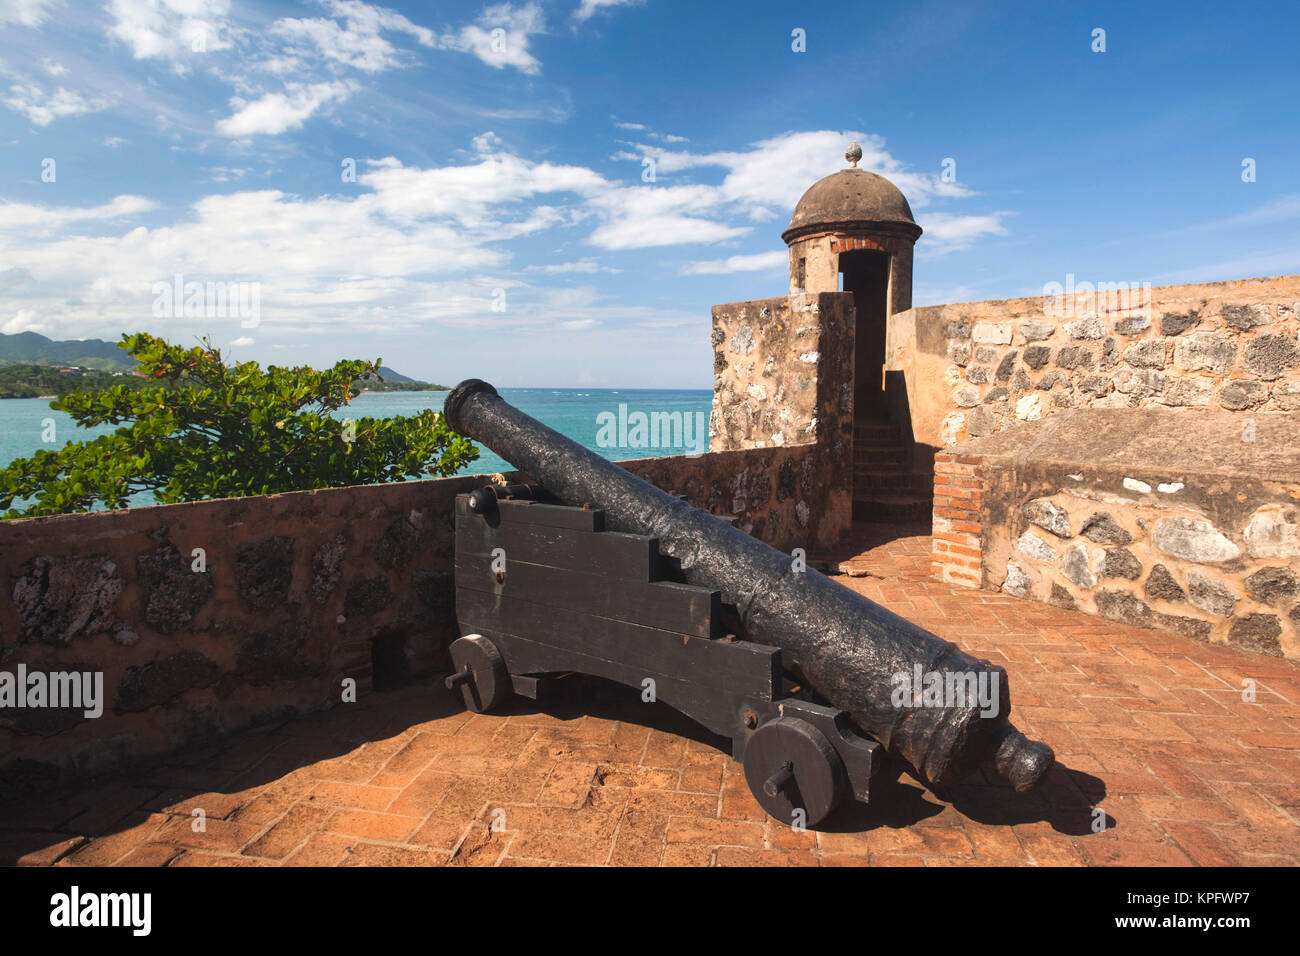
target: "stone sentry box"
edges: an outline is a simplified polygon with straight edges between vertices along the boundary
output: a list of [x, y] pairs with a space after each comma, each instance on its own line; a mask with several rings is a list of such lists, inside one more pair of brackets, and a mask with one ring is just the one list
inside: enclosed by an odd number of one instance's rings
[[1154, 627], [1275, 656], [1300, 657], [1300, 425], [1294, 415], [1261, 413], [1250, 419], [1224, 412], [1135, 409], [1080, 409], [968, 443], [937, 457], [933, 565], [936, 576], [951, 583], [982, 587], [1139, 626]]

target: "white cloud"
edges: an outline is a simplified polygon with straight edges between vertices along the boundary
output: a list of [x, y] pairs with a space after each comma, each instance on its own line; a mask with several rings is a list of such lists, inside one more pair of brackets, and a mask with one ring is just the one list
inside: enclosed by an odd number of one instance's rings
[[65, 75], [69, 72], [68, 68], [50, 58], [44, 58], [41, 62], [41, 68], [49, 75], [56, 78]]
[[33, 83], [11, 85], [9, 95], [2, 100], [5, 106], [25, 116], [37, 126], [47, 126], [57, 118], [84, 114], [103, 110], [111, 104], [110, 100], [99, 97], [88, 99], [76, 92], [60, 86], [47, 95], [41, 87]]
[[645, 0], [581, 0], [580, 7], [573, 13], [574, 20], [578, 23], [583, 23], [598, 12], [611, 8], [621, 6], [638, 5]]
[[156, 208], [156, 203], [143, 197], [130, 195], [116, 196], [110, 203], [95, 207], [48, 207], [16, 203], [0, 202], [0, 232], [7, 230], [18, 230], [27, 231], [36, 227], [52, 229], [62, 227], [70, 223], [103, 220], [109, 220], [133, 216]]
[[241, 336], [228, 343], [232, 347], [238, 347], [249, 346], [255, 344], [255, 340], [253, 338], [246, 336]]
[[122, 137], [108, 137], [102, 141], [105, 147], [115, 149], [122, 145], [125, 141]]
[[462, 27], [459, 32], [439, 38], [438, 46], [470, 53], [488, 65], [498, 68], [513, 67], [527, 74], [540, 74], [541, 63], [528, 51], [529, 37], [544, 32], [543, 14], [537, 3], [530, 1], [518, 7], [505, 3], [485, 8], [476, 24]]
[[170, 62], [174, 71], [181, 74], [189, 72], [189, 58], [231, 48], [233, 44], [226, 35], [230, 26], [226, 20], [230, 5], [229, 0], [110, 0], [106, 8], [114, 22], [108, 32], [109, 37], [129, 46], [135, 59], [162, 59]]
[[376, 73], [403, 65], [403, 53], [382, 35], [381, 31], [399, 32], [412, 36], [423, 46], [432, 47], [437, 43], [433, 31], [415, 24], [400, 13], [354, 0], [332, 0], [328, 5], [333, 16], [345, 19], [343, 27], [336, 20], [323, 18], [298, 19], [285, 17], [272, 24], [271, 32], [293, 43], [307, 43], [314, 51], [291, 47], [267, 64], [300, 64], [300, 57], [318, 54], [326, 59], [367, 72]]
[[585, 258], [577, 261], [563, 263], [543, 265], [531, 265], [525, 268], [525, 272], [549, 275], [570, 274], [591, 274], [600, 273], [619, 274], [624, 270], [602, 265], [594, 258]]
[[925, 232], [918, 246], [917, 256], [922, 258], [931, 257], [969, 248], [977, 239], [987, 235], [1006, 235], [1007, 231], [1001, 219], [1014, 214], [1005, 210], [982, 215], [954, 215], [943, 213], [932, 213], [922, 218], [921, 224]]
[[250, 102], [238, 97], [232, 98], [231, 105], [237, 112], [217, 123], [217, 131], [226, 136], [237, 137], [261, 134], [274, 135], [301, 127], [305, 121], [323, 107], [345, 100], [356, 90], [355, 85], [347, 80], [312, 84], [294, 83], [286, 84], [286, 93], [268, 93], [256, 100]]
[[39, 28], [50, 15], [52, 7], [62, 0], [0, 0], [0, 25], [10, 22], [33, 28]]
[[749, 255], [737, 255], [722, 259], [710, 260], [693, 263], [682, 268], [678, 274], [685, 275], [713, 275], [752, 271], [777, 271], [786, 269], [791, 261], [789, 251], [773, 251]]
[[50, 327], [40, 318], [34, 310], [26, 309], [18, 309], [0, 328], [0, 332], [7, 334], [14, 334], [25, 331], [42, 332]]

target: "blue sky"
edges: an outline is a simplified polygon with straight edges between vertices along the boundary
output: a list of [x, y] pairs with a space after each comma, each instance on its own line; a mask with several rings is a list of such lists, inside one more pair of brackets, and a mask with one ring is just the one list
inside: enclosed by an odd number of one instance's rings
[[[0, 330], [82, 339], [144, 329], [187, 343], [206, 333], [235, 357], [283, 365], [378, 357], [405, 374], [448, 383], [475, 376], [506, 386], [709, 387], [711, 304], [784, 294], [788, 282], [781, 233], [801, 192], [842, 165], [844, 145], [858, 139], [869, 167], [901, 186], [924, 230], [915, 270], [916, 305], [1037, 294], [1072, 272], [1078, 281], [1173, 284], [1300, 272], [1300, 69], [1295, 56], [1300, 6], [1269, 3], [918, 3], [822, 4], [577, 0], [498, 3], [239, 2], [235, 0], [0, 0]], [[156, 315], [157, 282], [258, 282], [258, 319]], [[1254, 159], [1255, 182], [1242, 182], [1243, 160]], [[806, 51], [793, 51], [793, 30], [804, 30]], [[1095, 29], [1105, 30], [1105, 52], [1093, 52]], [[955, 160], [955, 182], [942, 177], [944, 159]]]

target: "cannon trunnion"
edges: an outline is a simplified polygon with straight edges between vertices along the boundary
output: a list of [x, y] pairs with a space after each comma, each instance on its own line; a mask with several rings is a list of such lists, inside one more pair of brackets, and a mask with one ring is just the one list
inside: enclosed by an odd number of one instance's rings
[[673, 559], [661, 555], [655, 537], [605, 530], [605, 512], [543, 501], [540, 489], [514, 486], [485, 489], [456, 497], [456, 608], [462, 637], [451, 645], [452, 672], [445, 684], [461, 693], [467, 707], [477, 713], [499, 707], [512, 692], [536, 700], [540, 682], [550, 675], [575, 672], [605, 678], [636, 689], [643, 700], [660, 700], [731, 742], [733, 757], [742, 762], [749, 788], [766, 811], [787, 824], [815, 825], [847, 798], [868, 801], [871, 778], [882, 762], [882, 747], [856, 730], [844, 711], [815, 702], [804, 689], [792, 687], [783, 673], [781, 648], [738, 639], [724, 625], [727, 615], [720, 592], [675, 581]]

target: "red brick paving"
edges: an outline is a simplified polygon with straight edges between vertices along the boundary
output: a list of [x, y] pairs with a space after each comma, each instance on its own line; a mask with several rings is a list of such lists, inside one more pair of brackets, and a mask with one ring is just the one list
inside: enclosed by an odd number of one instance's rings
[[[28, 865], [683, 865], [998, 865], [1295, 864], [1300, 861], [1300, 670], [1297, 664], [930, 580], [930, 541], [922, 529], [860, 528], [838, 580], [1010, 672], [1016, 724], [1055, 748], [1059, 763], [1036, 795], [1018, 796], [999, 780], [975, 776], [940, 797], [896, 771], [878, 778], [871, 805], [842, 808], [817, 832], [797, 832], [763, 815], [722, 742], [661, 705], [642, 705], [637, 694], [578, 678], [544, 708], [518, 699], [501, 715], [467, 715], [444, 692], [425, 683], [174, 758], [149, 770], [41, 802], [0, 808], [0, 862]], [[1241, 699], [1245, 680], [1255, 681], [1255, 702]]]

